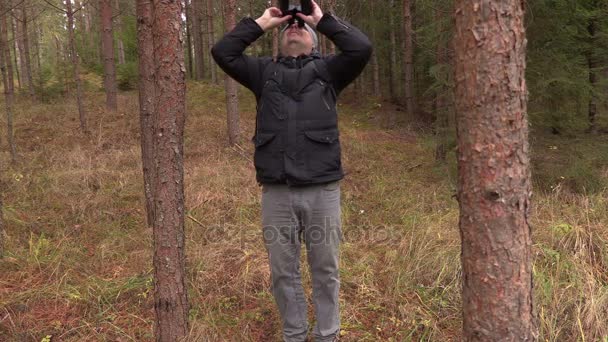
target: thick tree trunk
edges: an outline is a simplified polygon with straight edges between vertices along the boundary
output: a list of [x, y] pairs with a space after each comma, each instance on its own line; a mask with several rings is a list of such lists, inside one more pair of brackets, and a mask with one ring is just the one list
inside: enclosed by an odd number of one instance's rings
[[[227, 122], [229, 142], [231, 146], [238, 143], [239, 131], [238, 95], [236, 81], [231, 78], [227, 75], [225, 75], [225, 86], [227, 110]], [[225, 0], [225, 26], [226, 32], [230, 31], [234, 28], [235, 24], [236, 0]]]
[[413, 79], [414, 75], [413, 52], [413, 40], [412, 17], [411, 5], [414, 0], [403, 0], [403, 14], [404, 36], [403, 52], [404, 64], [404, 97], [406, 112], [411, 115], [415, 114], [416, 108], [415, 110]]
[[101, 36], [104, 72], [104, 87], [106, 95], [106, 109], [113, 111], [117, 111], [117, 90], [116, 73], [114, 45], [112, 21], [112, 0], [99, 0], [100, 16]]
[[[8, 23], [7, 18], [9, 14], [0, 16], [0, 54], [2, 55], [0, 59], [0, 65], [2, 72], [2, 78], [4, 89], [7, 126], [7, 140], [12, 162], [16, 162], [16, 146], [14, 141], [13, 118], [14, 92], [14, 84], [13, 69], [11, 57], [10, 45], [8, 41]], [[4, 12], [6, 7], [0, 5], [0, 14]]]
[[527, 113], [526, 109], [525, 56], [524, 2], [517, 0], [456, 0], [455, 12], [455, 71], [458, 148], [458, 197], [460, 208], [460, 230], [462, 242], [463, 292], [463, 341], [536, 341], [537, 335], [533, 314], [531, 236], [528, 220], [531, 192]]
[[87, 122], [86, 112], [83, 103], [83, 89], [79, 72], [79, 59], [75, 48], [74, 25], [74, 12], [73, 12], [71, 0], [65, 0], [66, 10], [68, 34], [68, 41], [73, 69], [73, 77], [76, 85], [77, 97], [77, 105], [79, 114], [80, 126], [81, 130], [87, 135], [89, 132]]
[[[208, 37], [207, 41], [208, 45], [208, 60], [212, 61], [211, 50], [215, 42], [214, 35], [213, 12], [213, 0], [205, 0], [207, 5], [207, 29]], [[215, 63], [210, 63], [209, 65], [212, 83], [216, 84], [218, 83], [217, 70]]]
[[[156, 340], [164, 342], [181, 341], [188, 334], [188, 303], [185, 279], [183, 157], [183, 137], [186, 111], [185, 104], [185, 70], [182, 31], [182, 2], [178, 1], [153, 0], [152, 6], [148, 1], [138, 0], [138, 13], [140, 54], [144, 50], [148, 51], [143, 57], [148, 59], [153, 56], [153, 70], [142, 70], [147, 75], [154, 73], [154, 92], [140, 95], [143, 103], [154, 101], [152, 116], [154, 134], [152, 135], [154, 175], [152, 190], [152, 196], [154, 203], [153, 220], [155, 285], [154, 295], [156, 319], [155, 324]], [[141, 129], [149, 129], [144, 123]], [[150, 40], [150, 18], [152, 20]], [[148, 115], [142, 110], [142, 117]], [[152, 42], [153, 47], [146, 46]], [[143, 140], [146, 133], [142, 132]]]

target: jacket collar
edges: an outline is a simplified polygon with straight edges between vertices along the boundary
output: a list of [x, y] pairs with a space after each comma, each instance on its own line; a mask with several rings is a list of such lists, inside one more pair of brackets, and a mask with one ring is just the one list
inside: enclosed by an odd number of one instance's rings
[[316, 49], [309, 55], [301, 55], [297, 57], [288, 56], [284, 56], [280, 54], [277, 57], [277, 62], [282, 64], [290, 68], [296, 69], [297, 68], [301, 68], [309, 62], [322, 57]]

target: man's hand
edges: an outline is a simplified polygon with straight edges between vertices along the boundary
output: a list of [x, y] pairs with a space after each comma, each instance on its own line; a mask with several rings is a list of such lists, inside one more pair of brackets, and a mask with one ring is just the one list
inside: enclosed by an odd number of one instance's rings
[[267, 31], [279, 26], [285, 22], [291, 19], [292, 15], [282, 16], [282, 11], [275, 7], [271, 7], [266, 9], [262, 16], [255, 20], [258, 25], [265, 31]]
[[301, 12], [296, 14], [297, 16], [314, 29], [316, 29], [316, 26], [323, 16], [323, 13], [318, 4], [313, 0], [311, 0], [313, 9], [311, 15], [307, 16], [302, 13]]

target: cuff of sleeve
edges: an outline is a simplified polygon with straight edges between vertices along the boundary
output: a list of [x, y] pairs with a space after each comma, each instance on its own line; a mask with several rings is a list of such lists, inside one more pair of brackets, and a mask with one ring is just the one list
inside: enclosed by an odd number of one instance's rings
[[331, 37], [335, 33], [340, 31], [345, 28], [349, 27], [343, 24], [340, 24], [339, 20], [330, 13], [324, 13], [323, 17], [318, 21], [316, 28], [318, 31], [326, 36]]
[[259, 36], [261, 36], [265, 33], [264, 31], [254, 19], [250, 17], [245, 17], [247, 18], [243, 18], [239, 24], [239, 25], [242, 24], [247, 26], [254, 30], [255, 33], [259, 34]]

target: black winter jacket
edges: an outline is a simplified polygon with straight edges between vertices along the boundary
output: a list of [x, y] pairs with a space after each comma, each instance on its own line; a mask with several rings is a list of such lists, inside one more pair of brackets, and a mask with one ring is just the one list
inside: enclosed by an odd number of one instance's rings
[[245, 49], [265, 33], [252, 18], [244, 18], [212, 48], [212, 55], [219, 66], [230, 76], [253, 92], [257, 100], [256, 131], [253, 140], [255, 147], [254, 162], [256, 169], [256, 178], [259, 183], [284, 183], [292, 185], [318, 184], [341, 179], [345, 176], [342, 170], [336, 104], [338, 94], [359, 75], [369, 60], [372, 50], [371, 42], [362, 32], [329, 14], [325, 14], [317, 25], [317, 30], [333, 41], [341, 53], [334, 56], [321, 57], [318, 53], [297, 57], [280, 57], [276, 62], [270, 57], [258, 58], [244, 55]]

